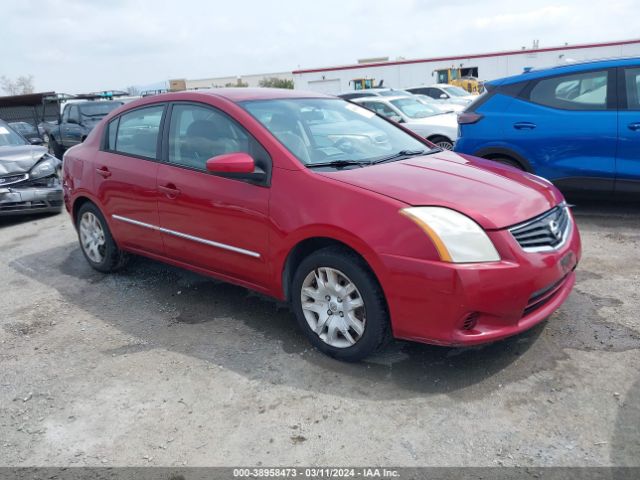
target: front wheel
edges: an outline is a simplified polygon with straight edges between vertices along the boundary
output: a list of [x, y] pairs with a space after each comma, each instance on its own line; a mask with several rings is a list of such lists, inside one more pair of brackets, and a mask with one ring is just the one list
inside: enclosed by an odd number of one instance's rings
[[300, 263], [292, 282], [292, 304], [298, 323], [312, 344], [327, 355], [346, 361], [358, 361], [375, 352], [387, 339], [389, 328], [389, 316], [384, 295], [375, 277], [366, 264], [360, 257], [348, 250], [337, 247], [328, 247], [315, 252]]
[[454, 146], [453, 142], [449, 139], [445, 137], [441, 136], [438, 136], [427, 139], [443, 150], [453, 150], [453, 146]]

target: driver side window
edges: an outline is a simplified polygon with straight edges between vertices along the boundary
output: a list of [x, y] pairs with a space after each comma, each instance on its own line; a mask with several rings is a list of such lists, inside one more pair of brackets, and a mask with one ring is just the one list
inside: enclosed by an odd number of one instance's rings
[[268, 156], [266, 152], [241, 126], [227, 116], [216, 109], [204, 106], [188, 104], [175, 104], [172, 109], [168, 139], [168, 159], [170, 163], [201, 170], [206, 170], [206, 161], [212, 157], [235, 152], [244, 152], [252, 156], [258, 165], [267, 161]]

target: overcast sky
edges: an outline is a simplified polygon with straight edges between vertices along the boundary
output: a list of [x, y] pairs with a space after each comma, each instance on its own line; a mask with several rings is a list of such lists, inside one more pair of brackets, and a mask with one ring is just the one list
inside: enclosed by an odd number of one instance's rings
[[442, 0], [434, 1], [404, 0], [251, 0], [138, 0], [54, 0], [50, 1], [4, 0], [0, 9], [0, 76], [34, 75], [36, 91], [78, 92], [121, 88], [176, 78], [196, 78], [282, 71], [301, 68], [353, 63], [359, 58], [382, 56], [411, 58], [513, 49], [531, 45], [534, 39], [540, 39], [540, 47], [565, 44], [639, 38], [640, 0], [608, 0], [603, 3], [585, 0], [519, 2], [512, 0]]

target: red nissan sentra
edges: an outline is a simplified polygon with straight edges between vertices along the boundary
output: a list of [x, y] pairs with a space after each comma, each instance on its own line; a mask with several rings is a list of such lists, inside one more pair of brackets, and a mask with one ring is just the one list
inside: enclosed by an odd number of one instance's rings
[[562, 195], [546, 180], [496, 163], [441, 150], [424, 139], [358, 105], [320, 94], [272, 89], [223, 89], [208, 91], [173, 93], [140, 99], [113, 112], [94, 129], [85, 142], [69, 150], [64, 157], [64, 201], [77, 230], [82, 251], [91, 267], [106, 273], [124, 266], [128, 253], [139, 254], [234, 283], [290, 302], [299, 324], [311, 342], [324, 353], [352, 362], [371, 354], [389, 337], [442, 345], [461, 346], [493, 341], [525, 331], [545, 319], [565, 301], [573, 286], [581, 249], [578, 230]]

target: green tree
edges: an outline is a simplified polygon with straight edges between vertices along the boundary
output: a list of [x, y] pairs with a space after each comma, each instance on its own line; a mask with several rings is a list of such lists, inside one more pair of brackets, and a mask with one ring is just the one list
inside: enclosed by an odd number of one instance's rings
[[275, 77], [270, 77], [268, 78], [264, 78], [258, 82], [260, 87], [271, 88], [294, 89], [294, 84], [293, 80], [289, 79], [283, 79]]
[[230, 82], [225, 84], [225, 87], [241, 87], [245, 88], [249, 86], [248, 83], [242, 81], [239, 77], [235, 83]]

